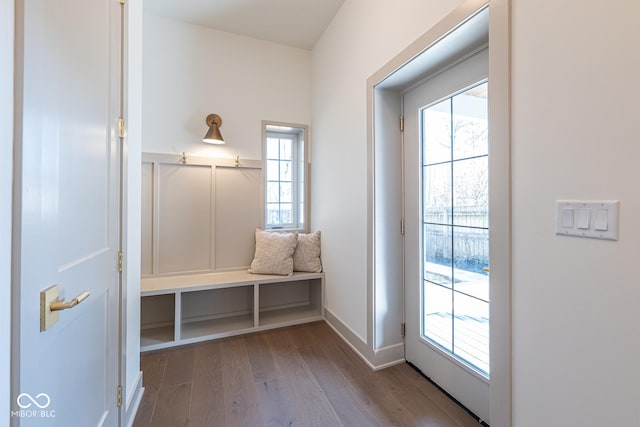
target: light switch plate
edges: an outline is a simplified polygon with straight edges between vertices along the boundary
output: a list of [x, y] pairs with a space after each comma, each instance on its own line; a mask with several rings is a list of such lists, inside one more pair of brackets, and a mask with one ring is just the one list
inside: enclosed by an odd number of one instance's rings
[[53, 285], [48, 288], [40, 292], [40, 331], [43, 332], [51, 328], [59, 319], [59, 312], [49, 310], [52, 303], [58, 300], [59, 296], [59, 285]]
[[[619, 201], [612, 200], [592, 201], [570, 200], [558, 200], [556, 203], [556, 212], [557, 216], [556, 227], [556, 234], [558, 235], [582, 237], [618, 241], [618, 235]], [[567, 210], [573, 210], [576, 217], [571, 226], [567, 227], [569, 223], [566, 218]]]

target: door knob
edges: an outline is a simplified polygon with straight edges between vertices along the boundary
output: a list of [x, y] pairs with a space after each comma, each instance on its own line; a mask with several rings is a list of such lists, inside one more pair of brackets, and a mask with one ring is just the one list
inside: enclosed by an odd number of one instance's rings
[[89, 296], [91, 292], [84, 291], [70, 301], [68, 302], [62, 301], [58, 301], [51, 303], [50, 308], [51, 311], [58, 311], [72, 308], [77, 305]]
[[43, 332], [51, 328], [59, 319], [59, 311], [74, 307], [87, 298], [91, 294], [87, 291], [84, 291], [70, 301], [58, 301], [59, 293], [59, 285], [53, 285], [48, 288], [40, 292], [40, 331]]

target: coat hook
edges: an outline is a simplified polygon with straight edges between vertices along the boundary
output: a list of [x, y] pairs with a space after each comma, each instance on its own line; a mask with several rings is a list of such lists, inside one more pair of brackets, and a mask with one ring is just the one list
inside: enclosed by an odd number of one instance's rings
[[240, 163], [239, 159], [239, 155], [238, 155], [235, 160], [235, 167], [239, 167]]
[[181, 159], [181, 163], [186, 164], [187, 162], [187, 156], [185, 152], [183, 152], [182, 155]]

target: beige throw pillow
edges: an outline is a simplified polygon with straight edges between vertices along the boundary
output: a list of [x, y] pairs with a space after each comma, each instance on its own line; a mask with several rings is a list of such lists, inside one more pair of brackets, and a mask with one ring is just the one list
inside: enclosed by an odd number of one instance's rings
[[293, 257], [293, 265], [294, 271], [305, 272], [322, 272], [322, 267], [320, 255], [321, 249], [321, 238], [320, 231], [315, 231], [317, 232], [306, 234], [299, 234], [296, 248]]
[[250, 267], [249, 272], [257, 274], [291, 275], [293, 272], [293, 260], [292, 256], [296, 247], [297, 241], [297, 234], [291, 233], [268, 232], [257, 228], [255, 233], [256, 241], [255, 255]]

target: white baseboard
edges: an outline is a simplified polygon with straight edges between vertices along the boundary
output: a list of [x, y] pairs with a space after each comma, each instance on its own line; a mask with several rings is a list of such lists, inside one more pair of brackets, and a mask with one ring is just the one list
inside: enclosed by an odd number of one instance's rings
[[405, 362], [404, 353], [404, 343], [399, 343], [394, 345], [388, 346], [374, 351], [374, 354], [376, 370], [382, 369]]
[[370, 349], [365, 341], [361, 338], [352, 330], [337, 316], [327, 308], [325, 306], [325, 320], [330, 327], [345, 341], [372, 370], [378, 370], [405, 362], [404, 355], [404, 344], [400, 343], [377, 350]]
[[132, 391], [129, 395], [126, 402], [125, 411], [124, 424], [128, 427], [132, 427], [138, 410], [141, 403], [144, 392], [143, 381], [143, 373], [139, 372], [136, 380], [135, 385]]

